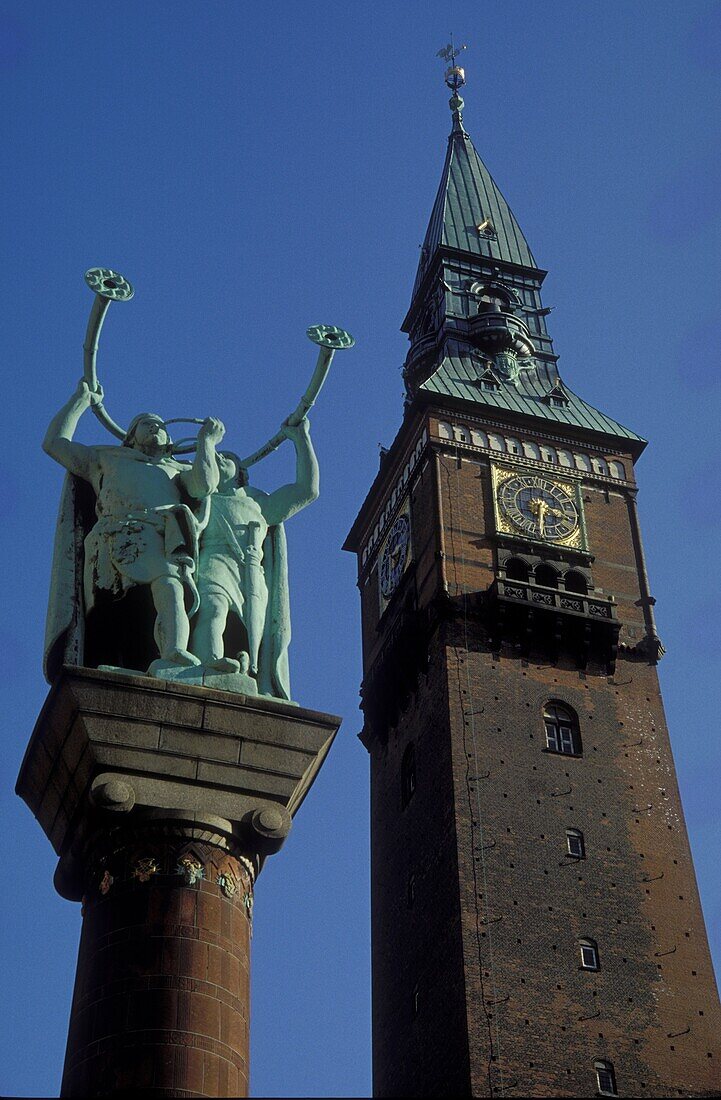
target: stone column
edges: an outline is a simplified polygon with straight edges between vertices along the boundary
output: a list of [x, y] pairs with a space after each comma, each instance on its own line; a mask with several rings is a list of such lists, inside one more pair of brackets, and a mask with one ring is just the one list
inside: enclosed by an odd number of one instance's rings
[[125, 675], [68, 668], [52, 689], [32, 737], [18, 780], [18, 791], [33, 810], [60, 857], [54, 882], [62, 896], [82, 901], [83, 921], [62, 1088], [62, 1096], [126, 1095], [141, 1091], [160, 1096], [246, 1096], [248, 1091], [250, 945], [254, 883], [265, 859], [279, 849], [336, 733], [338, 719], [293, 705]]

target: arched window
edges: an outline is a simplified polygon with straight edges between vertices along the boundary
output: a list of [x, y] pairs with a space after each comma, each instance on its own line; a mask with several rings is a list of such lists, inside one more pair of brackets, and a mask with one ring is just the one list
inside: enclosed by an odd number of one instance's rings
[[481, 430], [471, 428], [470, 430], [471, 438], [473, 445], [488, 449], [488, 438], [485, 432]]
[[401, 765], [401, 795], [402, 807], [405, 807], [413, 796], [416, 788], [416, 776], [415, 747], [412, 741], [407, 746], [404, 752]]
[[471, 444], [471, 438], [467, 428], [461, 425], [453, 425], [453, 432], [455, 439], [459, 442], [466, 444]]
[[570, 755], [580, 755], [582, 750], [580, 732], [577, 719], [571, 709], [554, 701], [550, 701], [544, 709], [544, 722], [546, 734], [546, 747], [548, 751]]
[[490, 448], [499, 451], [505, 451], [505, 439], [494, 433], [489, 432], [488, 436]]
[[591, 970], [595, 971], [599, 969], [599, 963], [598, 948], [595, 940], [589, 939], [581, 939], [579, 944], [581, 959], [581, 968], [587, 970]]
[[542, 445], [540, 449], [541, 457], [544, 462], [553, 464], [557, 464], [557, 456], [555, 450], [551, 446]]
[[509, 454], [518, 455], [518, 456], [522, 455], [522, 449], [520, 441], [513, 437], [506, 437], [505, 441], [506, 443], [506, 448]]
[[445, 422], [439, 421], [438, 424], [438, 434], [440, 438], [445, 439], [453, 439], [453, 434], [451, 425]]
[[591, 471], [591, 466], [589, 458], [585, 454], [577, 453], [574, 456], [576, 466], [579, 470], [589, 472]]
[[547, 587], [558, 588], [558, 575], [555, 569], [551, 566], [545, 563], [540, 563], [535, 570], [535, 582], [540, 585]]
[[585, 577], [579, 572], [575, 570], [571, 570], [565, 574], [564, 583], [566, 591], [584, 595], [588, 594], [588, 585]]
[[529, 571], [527, 563], [519, 558], [509, 558], [506, 563], [506, 579], [519, 581], [528, 583], [529, 578]]
[[604, 476], [608, 476], [609, 472], [608, 466], [605, 460], [606, 459], [594, 457], [592, 460], [592, 466], [595, 473]]
[[527, 457], [536, 460], [540, 460], [540, 451], [536, 443], [528, 441], [524, 441], [522, 446], [524, 454]]
[[583, 834], [581, 830], [574, 828], [568, 828], [566, 832], [567, 854], [577, 859], [581, 859], [585, 858], [585, 844]]
[[609, 464], [611, 476], [618, 479], [625, 480], [626, 478], [626, 473], [625, 468], [622, 462], [614, 460], [611, 460]]
[[617, 1091], [614, 1068], [611, 1062], [604, 1060], [596, 1060], [594, 1065], [597, 1081], [597, 1089], [600, 1095], [617, 1096]]
[[569, 468], [573, 468], [574, 464], [572, 453], [566, 450], [558, 449], [558, 455], [559, 465]]

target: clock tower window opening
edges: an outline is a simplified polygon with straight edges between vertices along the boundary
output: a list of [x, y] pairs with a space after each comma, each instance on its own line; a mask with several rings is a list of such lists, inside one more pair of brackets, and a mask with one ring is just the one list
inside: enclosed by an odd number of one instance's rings
[[577, 756], [582, 754], [580, 731], [576, 716], [570, 709], [555, 702], [549, 702], [544, 709], [544, 721], [546, 736], [546, 751]]
[[412, 909], [415, 904], [416, 896], [416, 881], [415, 876], [412, 872], [409, 876], [407, 886], [407, 907]]
[[588, 939], [580, 940], [581, 965], [581, 969], [597, 971], [599, 968], [599, 960], [597, 944], [594, 940]]
[[506, 579], [527, 583], [529, 580], [529, 567], [523, 559], [519, 558], [510, 558], [506, 563]]
[[576, 594], [588, 595], [588, 584], [585, 577], [579, 571], [571, 570], [565, 574], [564, 581], [564, 587], [567, 592], [572, 592]]
[[555, 569], [551, 566], [542, 562], [535, 568], [535, 580], [538, 585], [558, 589], [558, 575]]
[[594, 1065], [597, 1081], [597, 1086], [599, 1094], [606, 1096], [618, 1096], [617, 1090], [614, 1069], [611, 1062], [604, 1060], [597, 1060]]
[[585, 846], [583, 834], [581, 830], [573, 828], [568, 828], [566, 832], [567, 854], [576, 859], [581, 859], [585, 858]]
[[412, 742], [406, 746], [401, 763], [401, 802], [402, 808], [405, 808], [412, 798], [416, 788], [416, 773], [415, 744]]

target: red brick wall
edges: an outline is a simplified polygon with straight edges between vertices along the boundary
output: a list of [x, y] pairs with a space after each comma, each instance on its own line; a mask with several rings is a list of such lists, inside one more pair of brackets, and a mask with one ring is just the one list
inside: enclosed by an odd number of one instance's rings
[[[594, 1059], [609, 1059], [614, 1065], [621, 1096], [699, 1095], [720, 1083], [721, 1018], [655, 671], [650, 665], [620, 662], [613, 680], [571, 671], [484, 652], [473, 624], [468, 634], [457, 624], [447, 651], [459, 868], [474, 1095], [486, 1094], [489, 1054], [494, 1053], [493, 1082], [514, 1082], [516, 1094], [595, 1096]], [[550, 697], [569, 703], [579, 715], [584, 754], [579, 758], [546, 752], [541, 710]], [[580, 969], [578, 940], [586, 936], [598, 942], [601, 969], [595, 974]], [[584, 834], [587, 858], [578, 862], [566, 856], [566, 828], [579, 828]], [[485, 876], [477, 874], [482, 847]], [[486, 1038], [492, 1014], [492, 1044]]]

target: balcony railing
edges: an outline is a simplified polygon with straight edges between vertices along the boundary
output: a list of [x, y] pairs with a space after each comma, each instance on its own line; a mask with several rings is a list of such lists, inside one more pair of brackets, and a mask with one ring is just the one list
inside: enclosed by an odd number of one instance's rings
[[530, 605], [570, 615], [587, 617], [597, 620], [611, 621], [616, 619], [616, 606], [612, 597], [593, 597], [538, 585], [528, 582], [509, 580], [498, 578], [491, 587], [491, 592], [496, 594], [499, 599], [507, 600], [514, 603]]

